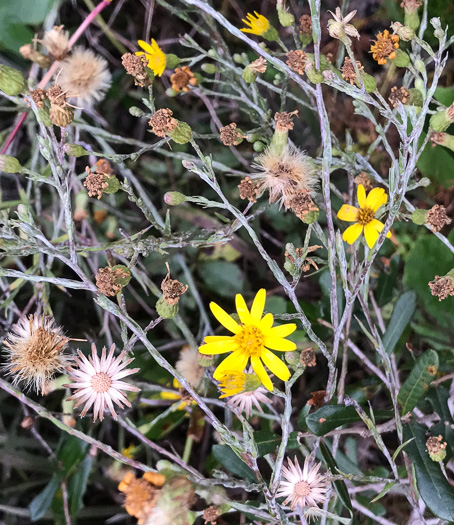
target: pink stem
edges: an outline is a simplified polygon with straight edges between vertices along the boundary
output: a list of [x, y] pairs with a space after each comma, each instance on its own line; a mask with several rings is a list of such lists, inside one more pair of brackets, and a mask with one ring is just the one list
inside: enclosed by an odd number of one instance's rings
[[[82, 23], [70, 39], [68, 43], [68, 50], [70, 50], [88, 26], [101, 11], [111, 3], [111, 0], [102, 0]], [[7, 139], [5, 144], [1, 150], [0, 154], [5, 154], [22, 125], [25, 120], [28, 113], [24, 112], [21, 116], [18, 122]], [[38, 88], [44, 88], [59, 67], [59, 62], [55, 61], [39, 83]]]

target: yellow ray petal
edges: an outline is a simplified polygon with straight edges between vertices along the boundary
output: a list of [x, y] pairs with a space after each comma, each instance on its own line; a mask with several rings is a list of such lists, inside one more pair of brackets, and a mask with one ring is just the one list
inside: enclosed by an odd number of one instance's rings
[[344, 204], [340, 209], [337, 215], [337, 217], [341, 220], [350, 222], [354, 222], [357, 220], [358, 212], [359, 211], [356, 207], [349, 205]]
[[142, 40], [138, 40], [138, 45], [148, 54], [154, 54], [154, 50], [152, 46], [146, 42]]
[[236, 309], [241, 322], [244, 324], [249, 324], [250, 322], [250, 315], [249, 310], [243, 297], [241, 294], [236, 294], [235, 301], [236, 305]]
[[222, 341], [227, 341], [232, 340], [232, 336], [205, 336], [204, 341], [206, 344], [219, 342]]
[[269, 332], [274, 322], [274, 317], [271, 313], [267, 313], [261, 320], [259, 326], [263, 333], [265, 333]]
[[269, 331], [267, 335], [274, 337], [285, 337], [291, 334], [297, 329], [297, 325], [294, 323], [288, 323], [290, 324], [286, 324], [274, 327]]
[[234, 352], [229, 356], [224, 359], [218, 366], [215, 371], [213, 375], [214, 379], [218, 380], [224, 376], [227, 371], [234, 371], [243, 372], [246, 366], [249, 356], [244, 352], [239, 350]]
[[367, 200], [366, 199], [366, 194], [364, 186], [361, 184], [358, 185], [357, 193], [357, 197], [358, 203], [360, 208], [364, 208], [366, 204]]
[[261, 358], [266, 366], [278, 377], [283, 381], [287, 381], [291, 375], [289, 370], [283, 361], [277, 356], [270, 351], [263, 351], [261, 357]]
[[265, 388], [270, 391], [274, 390], [273, 384], [266, 371], [260, 359], [256, 356], [251, 356], [251, 364], [254, 371], [259, 378]]
[[207, 344], [201, 345], [199, 348], [199, 352], [205, 355], [214, 355], [221, 354], [233, 351], [236, 349], [236, 344], [233, 340], [231, 341], [225, 341], [215, 342]]
[[379, 236], [379, 232], [373, 225], [372, 221], [365, 225], [364, 230], [365, 239], [367, 244], [370, 249], [372, 249], [376, 242]]
[[361, 234], [363, 230], [363, 226], [359, 223], [355, 223], [347, 228], [343, 234], [342, 238], [345, 241], [350, 245], [354, 243], [358, 238]]
[[230, 331], [236, 334], [240, 331], [240, 327], [236, 321], [224, 310], [220, 306], [213, 302], [210, 303], [210, 308], [213, 314], [220, 324]]
[[264, 342], [264, 346], [271, 349], [284, 352], [288, 351], [292, 351], [296, 349], [296, 344], [293, 342], [281, 337], [267, 336]]
[[258, 322], [261, 320], [263, 313], [265, 305], [266, 297], [266, 289], [260, 289], [257, 293], [253, 302], [251, 309], [251, 315], [252, 319]]
[[369, 193], [367, 197], [366, 206], [374, 211], [374, 213], [384, 204], [387, 202], [388, 198], [387, 194], [383, 188], [373, 188]]

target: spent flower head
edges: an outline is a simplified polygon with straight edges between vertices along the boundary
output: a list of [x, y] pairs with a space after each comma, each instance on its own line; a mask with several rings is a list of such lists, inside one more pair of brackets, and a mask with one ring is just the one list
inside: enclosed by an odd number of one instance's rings
[[332, 14], [333, 18], [328, 21], [328, 30], [331, 37], [338, 39], [347, 43], [351, 43], [349, 37], [355, 37], [359, 39], [360, 37], [359, 33], [355, 27], [349, 23], [355, 15], [357, 11], [355, 10], [351, 12], [344, 17], [342, 16], [340, 7], [337, 7], [335, 13], [328, 11]]
[[[337, 217], [341, 220], [355, 223], [347, 228], [343, 234], [342, 238], [349, 244], [353, 244], [363, 232], [368, 246], [371, 249], [375, 244], [380, 234], [384, 227], [383, 223], [375, 218], [376, 213], [381, 206], [387, 203], [388, 197], [383, 188], [375, 188], [369, 192], [367, 196], [363, 185], [359, 184], [357, 191], [357, 197], [359, 208], [350, 205], [344, 204], [338, 212]], [[386, 236], [388, 238], [392, 237], [389, 231]]]
[[373, 59], [377, 61], [381, 65], [387, 64], [387, 60], [392, 60], [396, 58], [396, 51], [399, 47], [399, 36], [395, 34], [391, 35], [387, 29], [381, 33], [377, 33], [376, 40], [371, 46], [370, 51], [372, 53]]
[[198, 348], [201, 354], [214, 355], [233, 352], [219, 364], [213, 375], [214, 379], [219, 380], [228, 372], [234, 371], [242, 373], [249, 362], [264, 386], [269, 390], [273, 390], [273, 385], [265, 369], [264, 364], [281, 380], [286, 381], [290, 378], [290, 372], [284, 362], [275, 354], [271, 350], [282, 352], [292, 351], [296, 349], [295, 343], [284, 338], [297, 330], [294, 323], [273, 327], [274, 318], [272, 314], [268, 313], [262, 318], [265, 306], [266, 296], [265, 288], [257, 292], [250, 311], [241, 293], [236, 295], [236, 308], [241, 323], [236, 322], [229, 314], [214, 302], [210, 302], [210, 309], [218, 321], [228, 330], [234, 334], [233, 336], [205, 336], [204, 345]]
[[68, 357], [63, 354], [69, 340], [64, 334], [62, 328], [57, 325], [53, 317], [36, 315], [31, 315], [22, 318], [13, 325], [11, 331], [6, 336], [4, 343], [8, 361], [4, 368], [9, 374], [13, 375], [13, 385], [24, 381], [26, 388], [33, 388], [37, 392], [45, 393], [47, 384], [55, 373], [63, 371], [68, 362]]
[[109, 410], [114, 419], [117, 419], [114, 403], [122, 409], [126, 406], [131, 408], [131, 404], [126, 398], [122, 391], [138, 392], [140, 389], [121, 380], [126, 377], [139, 371], [141, 369], [126, 369], [127, 365], [132, 362], [133, 358], [122, 361], [128, 351], [124, 350], [114, 358], [115, 344], [112, 345], [108, 354], [104, 346], [101, 357], [98, 356], [96, 346], [92, 343], [92, 354], [87, 358], [79, 349], [78, 356], [73, 358], [75, 365], [68, 368], [69, 378], [73, 383], [65, 386], [76, 390], [68, 400], [76, 400], [75, 407], [85, 404], [80, 416], [85, 417], [89, 409], [93, 406], [93, 420], [104, 420], [104, 410]]
[[45, 32], [43, 37], [41, 43], [47, 50], [49, 54], [54, 60], [59, 61], [65, 59], [68, 53], [68, 49], [69, 35], [68, 31], [64, 31], [64, 25], [55, 26], [50, 30]]

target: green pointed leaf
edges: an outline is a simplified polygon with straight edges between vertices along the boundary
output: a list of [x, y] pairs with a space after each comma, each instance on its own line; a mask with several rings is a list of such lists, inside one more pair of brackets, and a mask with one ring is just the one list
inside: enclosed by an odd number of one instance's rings
[[[322, 436], [334, 429], [347, 424], [360, 421], [362, 420], [353, 406], [335, 405], [327, 405], [306, 417], [306, 422], [307, 426], [311, 432], [317, 436]], [[374, 415], [377, 420], [382, 420], [391, 419], [394, 413], [390, 410], [379, 410], [374, 413]], [[369, 409], [364, 410], [369, 414]]]
[[93, 458], [91, 456], [87, 455], [79, 466], [76, 472], [72, 475], [68, 484], [68, 493], [70, 504], [70, 514], [75, 517], [83, 505], [83, 497], [86, 491], [87, 483], [93, 462]]
[[[282, 439], [281, 436], [275, 433], [267, 430], [254, 431], [254, 438], [256, 442], [258, 449], [259, 457], [263, 457], [264, 455], [273, 453], [280, 444]], [[297, 431], [291, 432], [289, 438], [287, 446], [287, 450], [292, 449], [298, 448], [299, 446], [297, 439], [298, 432]]]
[[398, 400], [402, 407], [402, 413], [405, 414], [413, 410], [417, 404], [426, 394], [429, 388], [430, 382], [435, 378], [439, 364], [438, 354], [433, 350], [427, 350], [416, 361], [410, 374], [401, 387], [398, 396]]
[[411, 319], [414, 313], [416, 305], [416, 297], [415, 293], [410, 291], [403, 294], [396, 303], [387, 329], [383, 338], [383, 344], [385, 351], [389, 354], [391, 354]]
[[240, 478], [244, 479], [253, 483], [257, 482], [256, 478], [253, 472], [245, 462], [241, 460], [229, 446], [225, 445], [214, 445], [212, 448], [213, 455], [223, 467], [236, 476]]
[[387, 482], [381, 492], [372, 500], [371, 499], [370, 503], [373, 503], [377, 501], [387, 494], [397, 482]]
[[31, 521], [36, 521], [43, 517], [52, 504], [55, 494], [59, 488], [61, 482], [61, 478], [58, 474], [54, 474], [48, 483], [40, 493], [33, 499], [29, 505], [30, 517]]
[[408, 444], [406, 448], [406, 452], [414, 464], [416, 476], [416, 480], [419, 492], [424, 502], [437, 517], [449, 521], [454, 521], [454, 490], [444, 476], [438, 463], [431, 460], [426, 450], [426, 441], [428, 436], [425, 427], [417, 423], [413, 423], [404, 426], [404, 439], [408, 440], [414, 437], [415, 439]]

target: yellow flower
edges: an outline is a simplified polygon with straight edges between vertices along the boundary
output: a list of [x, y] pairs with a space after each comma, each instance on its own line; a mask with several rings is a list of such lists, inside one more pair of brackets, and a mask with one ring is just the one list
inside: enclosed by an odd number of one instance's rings
[[151, 39], [151, 45], [142, 40], [138, 40], [138, 45], [145, 51], [143, 52], [139, 51], [134, 54], [138, 56], [144, 55], [148, 61], [148, 66], [153, 72], [157, 76], [161, 76], [166, 68], [166, 55], [160, 48], [154, 39]]
[[391, 35], [387, 29], [382, 33], [377, 34], [377, 39], [371, 47], [370, 51], [373, 55], [373, 59], [377, 61], [381, 65], [387, 64], [387, 60], [392, 60], [396, 58], [396, 54], [395, 50], [399, 48], [399, 35]]
[[248, 13], [246, 19], [242, 19], [242, 23], [250, 27], [241, 29], [242, 32], [249, 33], [259, 36], [271, 41], [275, 41], [279, 39], [279, 36], [276, 29], [272, 26], [267, 18], [254, 11], [254, 14]]
[[[338, 212], [337, 217], [341, 220], [355, 223], [347, 228], [342, 237], [344, 241], [351, 245], [356, 241], [363, 231], [367, 245], [371, 248], [375, 245], [380, 233], [385, 225], [374, 217], [378, 209], [387, 202], [388, 197], [383, 188], [375, 188], [371, 190], [367, 196], [363, 185], [359, 184], [357, 192], [357, 197], [359, 208], [349, 205], [344, 204]], [[385, 237], [390, 238], [391, 235], [389, 231]]]
[[163, 399], [176, 401], [180, 400], [180, 402], [173, 405], [173, 410], [184, 410], [192, 404], [196, 404], [194, 400], [190, 401], [183, 399], [182, 392], [182, 386], [175, 377], [173, 380], [173, 388], [181, 390], [178, 392], [161, 392], [159, 396]]
[[246, 374], [237, 370], [229, 370], [224, 372], [224, 374], [219, 380], [219, 387], [222, 393], [221, 398], [232, 396], [240, 393], [244, 391], [246, 380]]
[[222, 354], [232, 352], [229, 356], [220, 363], [212, 376], [219, 381], [225, 374], [243, 373], [250, 357], [252, 367], [262, 383], [269, 391], [273, 390], [273, 385], [263, 365], [264, 363], [271, 372], [284, 381], [288, 380], [291, 374], [284, 362], [269, 349], [284, 352], [296, 350], [296, 344], [284, 338], [296, 330], [295, 323], [272, 327], [275, 318], [270, 312], [262, 318], [266, 299], [266, 291], [262, 288], [255, 296], [250, 312], [242, 295], [236, 294], [236, 309], [241, 323], [236, 321], [219, 306], [211, 301], [210, 309], [218, 321], [228, 330], [234, 334], [233, 336], [205, 336], [205, 344], [198, 348], [200, 353], [208, 355]]

